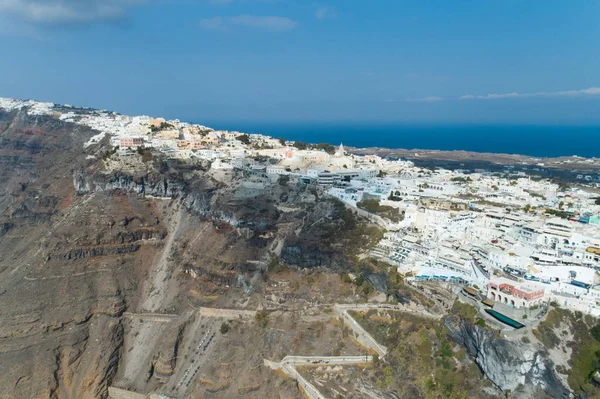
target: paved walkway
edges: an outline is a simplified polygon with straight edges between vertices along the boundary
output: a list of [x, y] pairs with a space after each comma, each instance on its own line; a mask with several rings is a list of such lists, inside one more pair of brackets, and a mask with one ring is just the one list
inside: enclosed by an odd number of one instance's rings
[[145, 321], [164, 322], [168, 323], [175, 319], [179, 318], [179, 314], [156, 313], [146, 312], [136, 313], [128, 312], [124, 312], [123, 315], [124, 317], [141, 319]]
[[212, 308], [200, 307], [199, 312], [201, 316], [210, 317], [220, 317], [228, 319], [247, 318], [253, 318], [257, 312], [254, 310], [228, 309], [220, 308]]

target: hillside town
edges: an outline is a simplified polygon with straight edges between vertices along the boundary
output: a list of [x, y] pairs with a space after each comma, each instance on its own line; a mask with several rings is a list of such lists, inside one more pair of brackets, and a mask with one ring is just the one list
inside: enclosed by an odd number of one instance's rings
[[87, 126], [99, 132], [85, 146], [108, 139], [117, 159], [126, 159], [149, 149], [181, 161], [209, 163], [211, 168], [227, 174], [240, 169], [259, 190], [271, 182], [286, 181], [340, 200], [349, 208], [385, 229], [384, 237], [370, 255], [397, 267], [398, 271], [416, 284], [422, 281], [437, 281], [468, 287], [470, 293], [486, 300], [488, 304], [498, 303], [514, 309], [534, 309], [552, 302], [566, 308], [600, 317], [600, 192], [595, 189], [597, 176], [585, 176], [577, 187], [531, 176], [510, 166], [500, 173], [476, 169], [451, 170], [418, 167], [410, 160], [382, 158], [376, 155], [359, 156], [347, 152], [342, 144], [336, 147], [329, 144], [307, 144], [259, 134], [214, 130], [205, 126], [144, 116], [132, 117], [111, 112], [29, 101], [0, 99], [0, 108], [10, 111], [25, 109], [33, 116], [51, 115], [63, 121]]

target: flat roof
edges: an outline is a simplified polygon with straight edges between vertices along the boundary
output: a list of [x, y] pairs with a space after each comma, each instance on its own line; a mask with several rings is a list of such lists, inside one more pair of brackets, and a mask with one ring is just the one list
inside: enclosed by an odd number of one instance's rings
[[402, 239], [409, 242], [414, 243], [418, 242], [419, 238], [415, 236], [407, 235], [408, 236], [404, 236]]

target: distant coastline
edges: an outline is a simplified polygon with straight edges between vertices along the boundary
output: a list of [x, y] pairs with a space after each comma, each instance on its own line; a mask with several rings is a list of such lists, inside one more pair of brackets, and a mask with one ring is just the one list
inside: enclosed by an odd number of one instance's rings
[[443, 151], [464, 151], [482, 153], [510, 154], [549, 158], [578, 155], [587, 158], [600, 157], [600, 126], [580, 126], [490, 125], [435, 125], [431, 126], [419, 125], [364, 124], [300, 123], [280, 123], [234, 122], [204, 122], [209, 126], [218, 129], [236, 130], [247, 133], [259, 133], [287, 139], [312, 143], [326, 142], [333, 144], [343, 143], [356, 148], [371, 148], [436, 150]]

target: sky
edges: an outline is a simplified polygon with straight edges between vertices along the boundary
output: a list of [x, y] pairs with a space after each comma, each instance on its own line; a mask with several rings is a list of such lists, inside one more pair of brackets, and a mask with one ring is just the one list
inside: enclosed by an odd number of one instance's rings
[[227, 0], [0, 0], [0, 97], [25, 98], [114, 110], [126, 114], [143, 114], [203, 123], [234, 121], [388, 123], [421, 124], [497, 124], [600, 125], [600, 0]]

